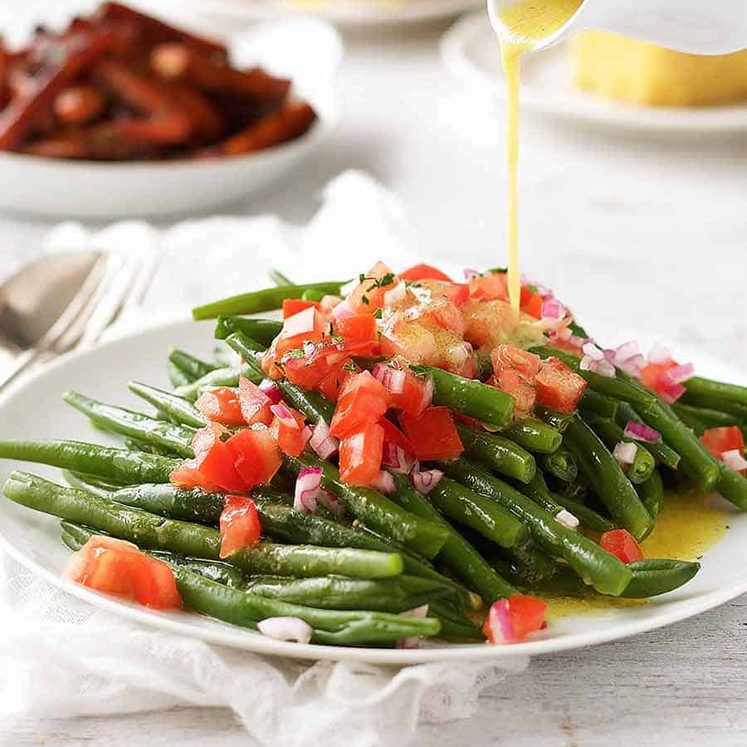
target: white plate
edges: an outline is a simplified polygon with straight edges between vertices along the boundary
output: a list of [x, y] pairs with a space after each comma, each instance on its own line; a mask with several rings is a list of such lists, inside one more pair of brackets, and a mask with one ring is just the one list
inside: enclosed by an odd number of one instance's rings
[[232, 21], [243, 23], [301, 14], [312, 14], [342, 25], [351, 26], [371, 26], [434, 21], [438, 19], [453, 17], [483, 5], [483, 0], [178, 0], [181, 9], [186, 5], [192, 13], [213, 17], [219, 21]]
[[[747, 591], [747, 576], [743, 549], [747, 544], [747, 514], [730, 516], [730, 529], [723, 541], [705, 555], [700, 573], [685, 587], [641, 606], [610, 608], [580, 617], [570, 617], [553, 624], [540, 639], [511, 646], [436, 644], [416, 651], [344, 648], [275, 642], [258, 634], [189, 613], [158, 613], [90, 591], [62, 580], [59, 574], [68, 553], [60, 544], [58, 521], [0, 498], [0, 536], [7, 551], [26, 566], [75, 595], [103, 608], [155, 627], [254, 652], [312, 659], [345, 659], [398, 665], [452, 659], [497, 659], [519, 653], [540, 654], [586, 646], [638, 634], [690, 617], [734, 598]], [[180, 346], [206, 357], [214, 347], [211, 323], [196, 324], [184, 321], [158, 327], [106, 344], [100, 348], [61, 360], [7, 395], [0, 403], [0, 438], [31, 439], [63, 438], [94, 441], [105, 439], [78, 413], [60, 401], [63, 391], [73, 388], [113, 403], [135, 404], [136, 400], [125, 391], [129, 378], [165, 385], [165, 357], [169, 346]], [[744, 384], [746, 376], [681, 348], [682, 359], [694, 360], [699, 372]], [[14, 468], [54, 475], [52, 479], [61, 480], [56, 472], [36, 465], [0, 462], [0, 481]], [[612, 331], [607, 336], [613, 342], [622, 342]], [[651, 342], [640, 338], [642, 345]]]
[[[747, 105], [682, 108], [666, 107], [648, 107], [619, 103], [573, 90], [570, 85], [570, 61], [567, 44], [559, 44], [550, 48], [524, 57], [522, 61], [522, 77], [521, 100], [522, 111], [609, 127], [670, 132], [699, 133], [741, 131], [747, 129]], [[442, 59], [449, 70], [477, 93], [502, 103], [506, 97], [497, 39], [484, 13], [470, 15], [458, 21], [443, 36], [441, 44]]]
[[[100, 219], [146, 217], [204, 212], [239, 199], [259, 190], [296, 168], [315, 150], [337, 122], [337, 106], [334, 77], [342, 52], [341, 41], [333, 27], [315, 19], [299, 20], [287, 23], [267, 25], [234, 37], [231, 44], [232, 57], [246, 67], [257, 61], [275, 73], [293, 78], [295, 91], [315, 107], [320, 118], [308, 132], [296, 140], [252, 154], [211, 159], [152, 162], [105, 162], [52, 159], [16, 153], [0, 153], [0, 209], [30, 214]], [[301, 46], [315, 64], [301, 63], [298, 51]]]

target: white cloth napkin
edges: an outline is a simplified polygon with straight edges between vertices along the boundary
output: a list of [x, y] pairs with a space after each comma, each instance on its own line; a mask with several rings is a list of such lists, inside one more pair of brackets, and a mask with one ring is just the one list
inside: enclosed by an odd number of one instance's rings
[[[499, 667], [482, 663], [425, 664], [398, 669], [347, 663], [300, 663], [278, 658], [267, 658], [140, 626], [71, 597], [6, 558], [2, 568], [0, 608], [0, 719], [17, 716], [60, 717], [130, 713], [189, 704], [230, 708], [260, 744], [299, 747], [319, 743], [331, 747], [368, 747], [409, 743], [420, 721], [436, 722], [468, 717], [476, 711], [479, 691], [527, 665], [526, 656], [502, 661]], [[305, 228], [295, 228], [274, 217], [221, 217], [185, 222], [163, 232], [143, 223], [121, 222], [94, 234], [73, 223], [60, 225], [49, 234], [45, 252], [96, 246], [112, 251], [139, 251], [158, 260], [156, 271], [142, 308], [130, 312], [112, 333], [151, 323], [161, 317], [183, 315], [194, 304], [267, 284], [266, 269], [277, 267], [296, 280], [353, 277], [380, 258], [400, 266], [414, 260], [418, 249], [404, 212], [392, 195], [364, 174], [347, 171], [326, 188], [321, 209]]]

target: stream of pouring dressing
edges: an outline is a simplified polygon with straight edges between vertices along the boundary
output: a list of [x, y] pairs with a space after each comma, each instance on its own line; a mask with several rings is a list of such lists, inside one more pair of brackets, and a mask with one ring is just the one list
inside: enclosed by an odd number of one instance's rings
[[522, 54], [535, 48], [540, 41], [559, 30], [580, 7], [582, 0], [520, 0], [503, 8], [499, 14], [504, 29], [499, 36], [502, 65], [506, 82], [507, 100], [506, 134], [507, 154], [507, 240], [509, 297], [512, 307], [518, 312], [520, 304], [520, 282], [518, 240], [518, 212], [517, 189], [519, 138], [519, 103], [520, 59]]
[[[517, 179], [519, 140], [519, 111], [520, 59], [523, 54], [537, 47], [540, 41], [558, 31], [580, 7], [582, 0], [520, 0], [502, 9], [500, 15], [503, 28], [499, 35], [502, 65], [506, 82], [507, 102], [506, 125], [507, 167], [507, 240], [509, 297], [513, 308], [518, 312], [520, 304], [520, 273], [519, 268]], [[650, 537], [641, 545], [646, 558], [677, 558], [685, 560], [696, 560], [721, 539], [728, 526], [728, 514], [710, 504], [707, 498], [699, 495], [681, 496], [669, 494], [663, 510]], [[606, 608], [610, 606], [627, 606], [646, 603], [642, 600], [617, 600], [601, 597], [581, 599], [550, 595], [544, 599], [548, 603], [550, 620]]]

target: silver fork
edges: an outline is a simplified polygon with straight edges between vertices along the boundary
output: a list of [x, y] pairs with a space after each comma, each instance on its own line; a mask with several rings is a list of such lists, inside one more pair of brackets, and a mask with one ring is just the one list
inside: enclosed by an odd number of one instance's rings
[[137, 302], [139, 294], [143, 294], [147, 284], [143, 277], [145, 264], [141, 258], [107, 254], [102, 256], [96, 263], [79, 291], [55, 323], [35, 347], [22, 354], [0, 382], [0, 393], [31, 366], [61, 355], [74, 349], [78, 350], [87, 348], [96, 343], [108, 326], [112, 323], [124, 306]]

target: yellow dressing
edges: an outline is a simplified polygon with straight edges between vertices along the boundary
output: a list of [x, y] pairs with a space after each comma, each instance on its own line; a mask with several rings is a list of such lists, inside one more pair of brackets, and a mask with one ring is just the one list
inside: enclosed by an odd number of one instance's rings
[[519, 102], [520, 58], [522, 54], [534, 48], [543, 39], [559, 30], [579, 8], [582, 0], [521, 0], [500, 10], [500, 17], [503, 27], [500, 40], [502, 65], [506, 82], [507, 100], [506, 127], [507, 161], [507, 230], [508, 284], [509, 296], [512, 307], [518, 312], [520, 305], [520, 282], [518, 244], [518, 209], [517, 186], [519, 138]]
[[657, 517], [654, 530], [640, 546], [646, 558], [673, 558], [690, 561], [697, 560], [720, 540], [726, 531], [728, 524], [728, 513], [709, 505], [708, 498], [701, 495], [668, 495], [661, 513]]

